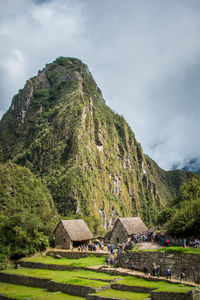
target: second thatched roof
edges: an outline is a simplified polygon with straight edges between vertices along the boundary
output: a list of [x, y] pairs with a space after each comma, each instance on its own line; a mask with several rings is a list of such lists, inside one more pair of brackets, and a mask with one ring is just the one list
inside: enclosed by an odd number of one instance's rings
[[73, 241], [82, 241], [89, 240], [93, 238], [93, 235], [86, 224], [82, 219], [77, 219], [73, 220], [62, 220], [60, 221], [67, 232], [72, 242]]
[[141, 219], [138, 217], [130, 217], [128, 218], [120, 218], [116, 221], [120, 221], [123, 225], [129, 236], [133, 234], [144, 233], [147, 231], [148, 231], [148, 229]]

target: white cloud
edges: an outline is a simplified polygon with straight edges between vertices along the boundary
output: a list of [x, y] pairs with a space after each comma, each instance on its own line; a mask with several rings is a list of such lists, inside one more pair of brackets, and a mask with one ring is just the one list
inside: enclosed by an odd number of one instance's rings
[[200, 91], [198, 79], [200, 75], [199, 59], [200, 55], [200, 21], [199, 17], [200, 9], [199, 1], [195, 0], [188, 1], [184, 0], [146, 0], [107, 0], [95, 1], [87, 0], [83, 1], [63, 0], [39, 1], [24, 0], [8, 1], [0, 0], [0, 40], [1, 44], [0, 55], [0, 89], [0, 110], [4, 112], [11, 102], [11, 98], [24, 84], [27, 79], [32, 76], [47, 63], [59, 56], [71, 56], [78, 57], [87, 63], [102, 91], [108, 104], [117, 112], [124, 115], [136, 134], [138, 141], [142, 143], [145, 152], [157, 161], [162, 167], [169, 168], [175, 163], [182, 164], [191, 157], [200, 157], [200, 146], [198, 142], [198, 131], [200, 127], [199, 115], [200, 109]]

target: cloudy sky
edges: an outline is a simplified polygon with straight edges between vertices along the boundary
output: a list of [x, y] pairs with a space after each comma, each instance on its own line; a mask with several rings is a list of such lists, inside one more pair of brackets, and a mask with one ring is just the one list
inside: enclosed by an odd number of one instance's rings
[[38, 70], [59, 56], [68, 56], [77, 57], [87, 64], [102, 92], [107, 103], [112, 109], [125, 117], [135, 133], [137, 140], [141, 143], [145, 153], [149, 154], [162, 168], [169, 169], [176, 163], [181, 168], [190, 158], [200, 158], [200, 144], [199, 140], [200, 116], [200, 0], [66, 0], [0, 0], [0, 117], [8, 108], [15, 93], [23, 87], [27, 79], [37, 74]]

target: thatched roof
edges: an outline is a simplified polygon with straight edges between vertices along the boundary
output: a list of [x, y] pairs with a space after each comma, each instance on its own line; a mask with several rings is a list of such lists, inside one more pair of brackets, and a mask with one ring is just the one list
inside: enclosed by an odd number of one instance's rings
[[91, 232], [84, 221], [81, 219], [77, 219], [73, 220], [62, 220], [60, 221], [67, 232], [68, 233], [71, 240], [72, 241], [82, 241], [89, 240], [93, 238], [93, 236]]
[[121, 222], [126, 230], [129, 236], [133, 234], [143, 233], [147, 231], [148, 229], [141, 219], [138, 217], [130, 217], [128, 218], [120, 218], [119, 217], [118, 222]]

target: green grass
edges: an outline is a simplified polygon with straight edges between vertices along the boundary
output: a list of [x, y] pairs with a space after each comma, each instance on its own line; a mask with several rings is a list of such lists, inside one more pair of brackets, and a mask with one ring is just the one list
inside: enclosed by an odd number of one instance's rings
[[108, 289], [108, 290], [103, 291], [99, 293], [96, 293], [95, 295], [107, 297], [115, 297], [120, 299], [135, 300], [143, 300], [150, 296], [150, 294], [144, 293], [139, 293], [124, 291], [116, 290], [112, 289]]
[[53, 300], [62, 300], [66, 299], [71, 300], [81, 300], [86, 298], [84, 298], [70, 295], [62, 293], [53, 293], [40, 288], [30, 287], [21, 285], [17, 285], [6, 283], [4, 283], [0, 282], [0, 294], [11, 298], [20, 299], [38, 299]]
[[[91, 286], [95, 288], [102, 286], [108, 285], [108, 282], [96, 281], [94, 280], [97, 279], [102, 279], [111, 280], [117, 277], [118, 276], [112, 276], [108, 274], [94, 272], [92, 271], [81, 270], [65, 271], [59, 271], [40, 269], [32, 269], [28, 268], [12, 269], [12, 268], [7, 270], [4, 272], [11, 274], [18, 274], [28, 276], [47, 278], [57, 282], [63, 282], [76, 285], [82, 285]], [[89, 279], [84, 279], [87, 278]]]
[[189, 253], [200, 254], [200, 248], [191, 248], [175, 247], [164, 247], [157, 249], [145, 250], [141, 250], [136, 247], [135, 247], [130, 251], [139, 252], [158, 252], [175, 253]]
[[200, 248], [191, 248], [175, 247], [165, 247], [157, 249], [156, 250], [156, 251], [160, 251], [168, 253], [191, 253], [200, 254]]
[[170, 282], [160, 281], [149, 281], [142, 278], [128, 276], [123, 279], [123, 280], [119, 282], [121, 284], [137, 286], [153, 288], [157, 289], [157, 291], [179, 292], [187, 293], [188, 291], [193, 289], [193, 287], [181, 284], [169, 283]]
[[96, 257], [95, 255], [91, 255], [85, 258], [73, 259], [69, 259], [64, 257], [59, 259], [54, 258], [49, 256], [42, 257], [26, 258], [22, 260], [24, 261], [28, 261], [42, 263], [47, 264], [66, 265], [80, 267], [87, 267], [92, 266], [103, 265], [105, 262], [106, 255], [104, 255], [101, 257]]

